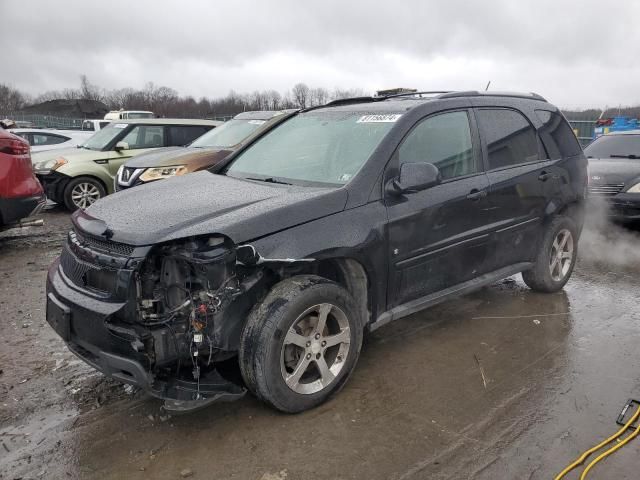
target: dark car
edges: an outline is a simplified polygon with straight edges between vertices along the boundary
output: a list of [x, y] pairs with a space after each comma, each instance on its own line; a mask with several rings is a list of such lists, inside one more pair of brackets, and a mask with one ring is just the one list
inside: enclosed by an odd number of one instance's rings
[[612, 133], [599, 137], [584, 149], [589, 162], [589, 193], [592, 198], [605, 199], [610, 207], [608, 213], [615, 220], [626, 222], [635, 222], [640, 221], [640, 130], [632, 130]]
[[22, 138], [7, 131], [0, 127], [0, 230], [36, 213], [44, 207], [46, 200], [42, 187], [33, 173], [30, 154], [30, 147], [27, 141]]
[[521, 272], [527, 285], [541, 292], [556, 292], [566, 284], [574, 266], [582, 224], [588, 164], [571, 129], [556, 107], [534, 94], [453, 92], [433, 95], [355, 98], [301, 111], [234, 153], [212, 171], [204, 171], [121, 192], [73, 215], [73, 225], [61, 255], [49, 269], [47, 285], [47, 320], [78, 356], [107, 375], [142, 388], [165, 400], [167, 408], [187, 410], [218, 399], [232, 399], [248, 390], [280, 411], [297, 412], [319, 405], [344, 385], [358, 358], [364, 333], [450, 298]]
[[262, 111], [244, 112], [237, 115], [231, 120], [199, 137], [189, 145], [185, 147], [172, 147], [155, 150], [130, 159], [121, 166], [116, 176], [115, 187], [117, 191], [157, 180], [164, 179], [206, 169], [215, 165], [253, 138], [282, 121], [295, 111]]

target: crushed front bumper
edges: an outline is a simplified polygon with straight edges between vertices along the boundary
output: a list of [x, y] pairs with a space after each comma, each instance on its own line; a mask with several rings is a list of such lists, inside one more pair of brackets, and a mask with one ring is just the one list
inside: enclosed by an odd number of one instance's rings
[[[46, 290], [46, 320], [65, 342], [70, 350], [84, 361], [100, 372], [121, 382], [136, 386], [156, 397], [166, 400], [166, 408], [176, 411], [188, 411], [219, 400], [233, 400], [244, 395], [245, 389], [221, 376], [216, 370], [212, 369], [203, 374], [198, 382], [186, 375], [178, 376], [170, 363], [159, 369], [152, 366], [151, 356], [170, 358], [176, 354], [174, 341], [165, 326], [153, 330], [120, 321], [127, 310], [127, 303], [107, 301], [80, 288], [70, 280], [56, 260], [49, 269]], [[131, 275], [130, 271], [120, 270], [120, 281], [126, 282], [124, 276]], [[174, 374], [166, 374], [172, 370]]]
[[609, 199], [610, 209], [609, 215], [615, 219], [627, 221], [640, 221], [640, 194], [632, 193], [621, 193], [614, 196]]

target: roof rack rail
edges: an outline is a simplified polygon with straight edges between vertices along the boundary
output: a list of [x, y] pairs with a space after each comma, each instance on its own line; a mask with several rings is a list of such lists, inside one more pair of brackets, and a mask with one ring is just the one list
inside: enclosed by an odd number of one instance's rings
[[422, 95], [441, 95], [443, 94], [454, 93], [450, 91], [417, 91], [415, 92], [408, 92], [377, 97], [376, 98], [386, 99], [391, 98], [401, 97], [414, 96], [421, 98]]
[[486, 91], [481, 91], [472, 90], [468, 91], [457, 91], [445, 93], [439, 96], [438, 98], [455, 98], [460, 97], [483, 96], [494, 96], [507, 97], [535, 99], [543, 101], [546, 101], [546, 99], [537, 93], [531, 92], [526, 93], [514, 92]]

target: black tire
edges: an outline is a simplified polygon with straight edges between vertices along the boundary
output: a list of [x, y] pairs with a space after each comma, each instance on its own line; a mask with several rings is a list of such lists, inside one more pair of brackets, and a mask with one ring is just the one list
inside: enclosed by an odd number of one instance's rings
[[[549, 224], [545, 232], [544, 236], [534, 260], [534, 267], [521, 273], [524, 281], [532, 290], [547, 293], [553, 293], [562, 289], [568, 281], [571, 275], [575, 265], [577, 257], [578, 240], [580, 233], [575, 223], [572, 218], [565, 216], [556, 216]], [[556, 264], [555, 274], [552, 274], [552, 262], [556, 257], [557, 250], [554, 246], [554, 241], [565, 232], [569, 232], [572, 237], [566, 241], [571, 243], [572, 247], [571, 254], [571, 258], [566, 263], [566, 269], [561, 262], [561, 265]]]
[[[361, 349], [364, 323], [356, 303], [350, 294], [338, 284], [322, 277], [310, 275], [300, 275], [282, 281], [275, 285], [262, 302], [256, 305], [251, 312], [242, 333], [239, 352], [239, 365], [247, 388], [262, 401], [283, 412], [296, 413], [318, 406], [340, 390], [346, 382], [356, 363]], [[336, 376], [327, 376], [333, 379], [316, 392], [299, 393], [287, 384], [284, 375], [296, 376], [287, 372], [283, 362], [286, 357], [285, 340], [293, 328], [304, 322], [303, 315], [306, 311], [322, 305], [329, 305], [325, 333], [333, 323], [334, 333], [339, 325], [337, 318], [343, 323], [348, 322], [349, 332], [338, 329], [344, 338], [349, 338], [348, 351], [343, 358], [340, 354], [347, 341], [335, 347], [326, 347], [320, 354], [325, 365], [332, 361], [329, 356], [334, 355], [331, 368], [340, 368]], [[294, 382], [298, 388], [309, 388], [321, 385], [324, 378], [320, 373], [319, 364], [312, 355], [312, 348], [319, 348], [321, 340], [330, 338], [328, 333], [316, 338], [311, 330], [310, 336], [301, 338], [314, 340], [314, 345], [298, 346], [287, 343], [286, 349], [294, 348], [299, 357], [294, 362], [298, 368], [305, 358], [309, 358], [305, 372], [312, 378], [314, 371], [319, 377], [315, 383]], [[321, 318], [319, 309], [317, 317], [310, 313], [304, 318]]]
[[[66, 208], [72, 212], [80, 208], [86, 208], [98, 200], [106, 195], [106, 190], [101, 181], [91, 177], [83, 176], [81, 177], [73, 178], [64, 189], [63, 198]], [[75, 198], [78, 191], [84, 188], [88, 189], [87, 192], [91, 192], [91, 195], [86, 197], [84, 202]]]

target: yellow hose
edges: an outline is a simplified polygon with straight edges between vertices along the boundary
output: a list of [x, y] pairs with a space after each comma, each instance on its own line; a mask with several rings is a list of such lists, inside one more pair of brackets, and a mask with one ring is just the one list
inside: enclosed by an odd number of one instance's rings
[[[621, 429], [613, 435], [594, 447], [593, 447], [586, 451], [577, 459], [556, 476], [554, 480], [560, 480], [568, 473], [577, 467], [583, 464], [587, 457], [596, 451], [620, 437], [640, 416], [640, 406], [637, 411]], [[633, 434], [628, 437], [623, 441], [605, 452], [592, 461], [585, 470], [579, 480], [584, 480], [588, 471], [598, 462], [625, 444], [640, 433], [640, 424], [636, 429]]]
[[580, 477], [580, 480], [584, 480], [586, 477], [588, 472], [600, 461], [616, 451], [637, 436], [640, 432], [640, 424], [634, 431], [633, 433], [628, 436], [623, 440], [619, 443], [608, 450], [604, 452], [597, 457], [590, 463], [587, 466]]

